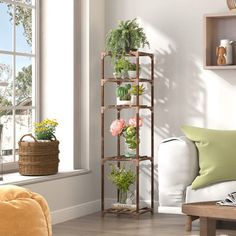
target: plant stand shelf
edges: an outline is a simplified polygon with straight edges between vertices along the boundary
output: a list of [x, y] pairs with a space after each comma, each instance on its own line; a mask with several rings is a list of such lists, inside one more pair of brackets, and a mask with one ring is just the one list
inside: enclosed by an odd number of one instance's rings
[[123, 208], [117, 209], [119, 208], [110, 208], [103, 211], [103, 214], [109, 213], [112, 214], [124, 214], [128, 215], [127, 214], [135, 216], [146, 213], [150, 212], [151, 213], [153, 212], [152, 208], [144, 207], [142, 209], [141, 207], [137, 213], [136, 209]]
[[[137, 77], [135, 78], [105, 78], [105, 58], [111, 57], [111, 54], [103, 52], [101, 54], [101, 67], [102, 71], [101, 76], [101, 209], [103, 217], [107, 213], [119, 215], [120, 214], [126, 214], [134, 216], [138, 216], [145, 213], [154, 213], [154, 55], [151, 53], [142, 52], [138, 51], [131, 51], [126, 57], [132, 57], [136, 59]], [[137, 146], [136, 151], [136, 155], [131, 158], [125, 156], [121, 154], [121, 143], [119, 135], [117, 141], [117, 154], [113, 156], [105, 156], [105, 112], [112, 110], [116, 112], [117, 119], [121, 119], [121, 110], [128, 110], [133, 108], [135, 115], [137, 124], [139, 120], [139, 113], [141, 109], [146, 109], [150, 111], [150, 127], [151, 149], [151, 156], [141, 156], [139, 153], [139, 143]], [[135, 167], [136, 173], [136, 180], [135, 189], [136, 193], [135, 200], [135, 205], [131, 207], [117, 207], [105, 208], [105, 165], [110, 162], [116, 162], [117, 166], [120, 167], [121, 163], [129, 163]], [[136, 105], [105, 105], [105, 85], [108, 83], [115, 83], [118, 85], [129, 82], [139, 86], [140, 82], [144, 83], [148, 83], [150, 86], [150, 100], [149, 105], [140, 105], [139, 102], [139, 97], [140, 96], [136, 95]], [[140, 201], [140, 165], [142, 161], [146, 161], [150, 162], [150, 185], [151, 189], [150, 193], [151, 197], [151, 202], [150, 206], [146, 207], [141, 206]], [[150, 78], [139, 78], [139, 73], [140, 57], [150, 57]], [[137, 125], [137, 138], [139, 135], [139, 128]], [[118, 206], [120, 205], [118, 202]]]

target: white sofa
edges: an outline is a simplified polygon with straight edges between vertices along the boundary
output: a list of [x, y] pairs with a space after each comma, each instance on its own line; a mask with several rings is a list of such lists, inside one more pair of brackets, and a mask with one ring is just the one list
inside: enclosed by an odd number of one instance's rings
[[223, 199], [231, 192], [236, 191], [236, 181], [223, 182], [208, 186], [194, 191], [191, 187], [192, 182], [198, 174], [199, 167], [198, 162], [198, 154], [197, 149], [194, 143], [185, 137], [174, 137], [162, 141], [159, 147], [158, 154], [158, 180], [159, 202], [158, 212], [165, 213], [181, 213], [181, 207], [182, 203], [205, 201], [218, 200]]

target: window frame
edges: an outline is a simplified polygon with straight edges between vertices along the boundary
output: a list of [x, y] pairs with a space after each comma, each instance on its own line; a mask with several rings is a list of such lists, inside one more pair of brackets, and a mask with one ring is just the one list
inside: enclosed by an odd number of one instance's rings
[[[34, 74], [32, 71], [32, 80], [34, 77], [34, 86], [32, 86], [32, 95], [33, 95], [32, 99], [36, 102], [30, 106], [25, 106], [21, 107], [14, 104], [10, 106], [5, 110], [11, 110], [13, 113], [13, 130], [14, 128], [13, 137], [13, 154], [14, 162], [3, 163], [3, 173], [14, 172], [18, 170], [18, 163], [16, 160], [16, 152], [15, 154], [16, 146], [16, 137], [15, 126], [16, 120], [15, 111], [22, 108], [27, 111], [27, 109], [32, 109], [32, 122], [35, 122], [39, 120], [39, 115], [40, 101], [39, 97], [40, 93], [40, 85], [39, 81], [40, 73], [40, 52], [39, 48], [40, 44], [40, 0], [35, 0], [35, 5], [18, 2], [9, 0], [1, 0], [3, 3], [12, 4], [14, 10], [13, 13], [13, 31], [12, 35], [13, 41], [13, 46], [12, 51], [2, 50], [0, 48], [0, 54], [5, 55], [11, 55], [13, 58], [12, 68], [13, 74], [13, 84], [15, 83], [16, 75], [16, 56], [24, 56], [29, 57], [33, 59], [32, 64], [34, 68]], [[18, 52], [16, 50], [16, 35], [15, 14], [15, 6], [20, 6], [24, 7], [29, 8], [35, 11], [35, 18], [32, 22], [32, 28], [34, 28], [34, 32], [33, 30], [35, 41], [33, 46], [32, 44], [32, 53]], [[14, 86], [13, 95], [15, 101], [15, 88]]]

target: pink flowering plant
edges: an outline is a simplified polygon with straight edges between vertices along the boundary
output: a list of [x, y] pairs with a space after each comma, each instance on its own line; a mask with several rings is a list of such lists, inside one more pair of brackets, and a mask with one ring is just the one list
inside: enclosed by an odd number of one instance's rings
[[[132, 118], [131, 117], [126, 125], [126, 123], [124, 119], [117, 119], [113, 121], [110, 127], [110, 131], [113, 136], [115, 136], [122, 135], [125, 139], [125, 141], [130, 149], [134, 149], [136, 148], [139, 141], [136, 136], [137, 134], [137, 126], [136, 117]], [[140, 117], [139, 120], [139, 126], [140, 128], [143, 124], [143, 118]]]

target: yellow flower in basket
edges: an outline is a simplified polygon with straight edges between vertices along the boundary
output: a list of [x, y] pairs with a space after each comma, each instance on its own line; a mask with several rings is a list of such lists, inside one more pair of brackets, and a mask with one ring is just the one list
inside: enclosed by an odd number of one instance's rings
[[40, 122], [35, 122], [34, 124], [35, 130], [34, 128], [36, 139], [41, 140], [50, 140], [55, 139], [55, 135], [54, 137], [56, 127], [58, 124], [56, 120], [55, 119], [49, 120], [51, 119], [46, 119]]

